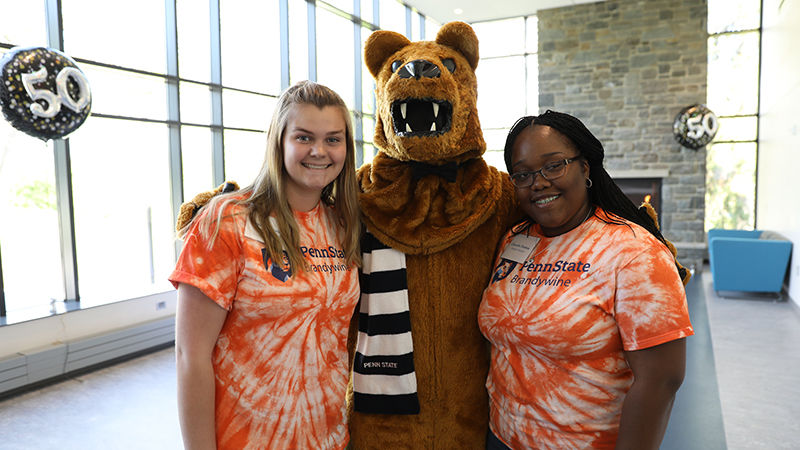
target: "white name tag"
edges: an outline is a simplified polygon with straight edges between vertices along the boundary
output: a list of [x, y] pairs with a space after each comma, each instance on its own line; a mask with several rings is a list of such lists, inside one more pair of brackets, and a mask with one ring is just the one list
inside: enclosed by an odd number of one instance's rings
[[530, 256], [537, 245], [540, 239], [536, 237], [519, 234], [513, 237], [512, 241], [508, 244], [501, 255], [501, 258], [507, 259], [521, 264], [525, 262]]

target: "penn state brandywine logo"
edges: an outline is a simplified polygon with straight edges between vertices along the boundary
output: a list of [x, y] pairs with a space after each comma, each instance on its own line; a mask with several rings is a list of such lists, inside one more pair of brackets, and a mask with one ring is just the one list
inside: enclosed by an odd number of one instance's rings
[[286, 282], [292, 275], [291, 265], [286, 251], [282, 251], [282, 260], [279, 265], [272, 261], [266, 249], [262, 247], [262, 256], [264, 263], [265, 269], [272, 274], [273, 277], [282, 282]]
[[501, 259], [500, 263], [495, 267], [491, 281], [491, 283], [494, 283], [504, 279], [510, 274], [517, 264], [516, 262], [506, 259]]

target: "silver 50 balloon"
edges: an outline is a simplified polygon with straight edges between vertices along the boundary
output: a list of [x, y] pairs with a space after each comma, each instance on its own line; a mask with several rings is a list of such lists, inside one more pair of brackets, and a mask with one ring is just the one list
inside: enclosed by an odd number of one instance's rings
[[[30, 98], [34, 101], [30, 105], [31, 112], [39, 117], [50, 118], [55, 117], [60, 111], [62, 104], [78, 114], [91, 103], [91, 94], [88, 87], [88, 82], [84, 74], [75, 67], [65, 67], [61, 69], [56, 77], [56, 86], [57, 90], [56, 94], [46, 89], [38, 89], [34, 87], [35, 83], [45, 82], [48, 77], [47, 68], [43, 67], [33, 73], [21, 74], [22, 82]], [[79, 86], [79, 97], [77, 101], [70, 96], [67, 87], [67, 83], [70, 78]], [[36, 100], [42, 99], [48, 106], [46, 110]]]
[[91, 107], [91, 92], [87, 78], [71, 58], [57, 51], [41, 47], [32, 47], [24, 48], [14, 47], [0, 61], [0, 104], [5, 118], [16, 128], [30, 135], [45, 140], [64, 137], [79, 127], [89, 115]]

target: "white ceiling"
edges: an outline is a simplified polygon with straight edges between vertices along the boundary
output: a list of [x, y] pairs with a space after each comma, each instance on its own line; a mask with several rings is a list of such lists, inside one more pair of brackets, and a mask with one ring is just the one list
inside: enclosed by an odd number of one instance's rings
[[[420, 12], [442, 24], [452, 21], [458, 20], [471, 23], [481, 21], [514, 17], [535, 14], [537, 10], [587, 3], [599, 2], [604, 0], [403, 0], [404, 3], [415, 8]], [[453, 11], [459, 7], [463, 13], [457, 14]]]

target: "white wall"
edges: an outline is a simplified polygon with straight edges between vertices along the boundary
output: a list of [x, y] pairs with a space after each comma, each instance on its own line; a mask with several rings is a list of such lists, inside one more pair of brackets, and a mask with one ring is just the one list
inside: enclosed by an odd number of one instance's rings
[[[168, 292], [104, 305], [0, 327], [0, 359], [24, 351], [53, 345], [129, 327], [174, 315], [177, 301], [176, 290]], [[158, 306], [158, 302], [164, 302], [166, 306], [160, 310]]]
[[800, 58], [797, 44], [800, 40], [800, 2], [789, 0], [764, 0], [761, 91], [759, 159], [758, 163], [757, 228], [779, 231], [793, 241], [793, 254], [790, 266], [789, 295], [800, 306], [800, 194], [800, 104]]

